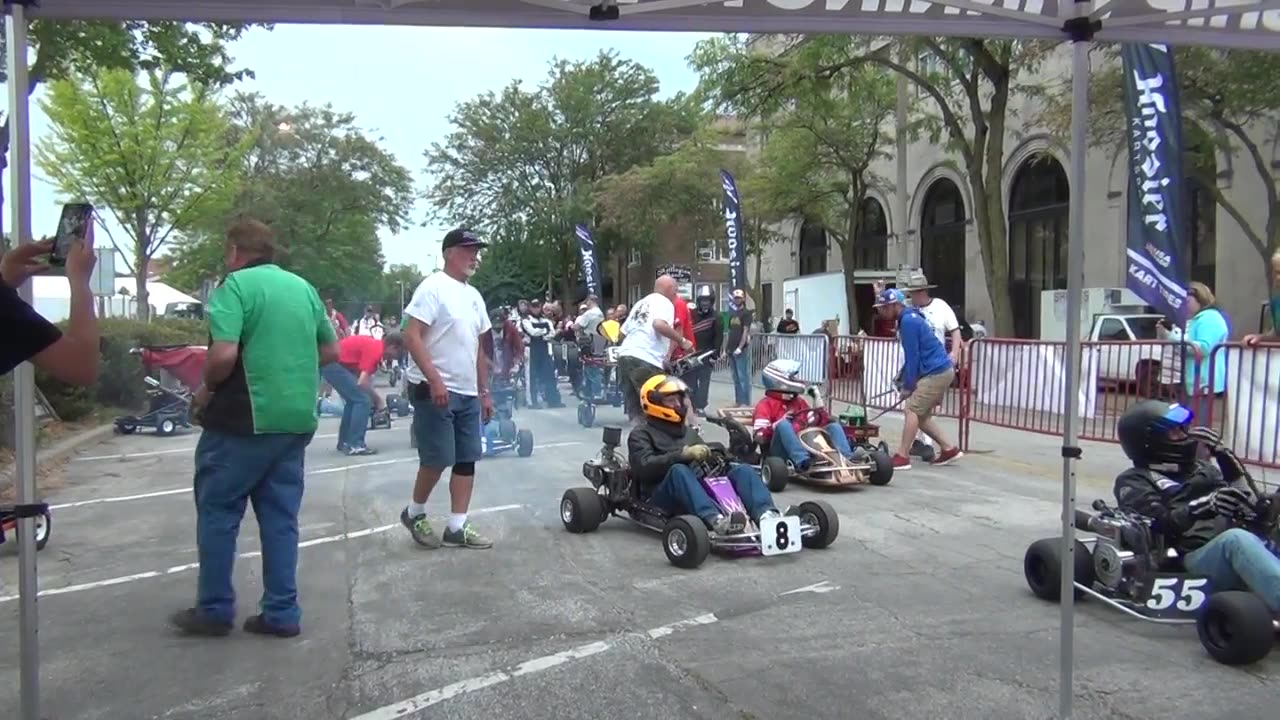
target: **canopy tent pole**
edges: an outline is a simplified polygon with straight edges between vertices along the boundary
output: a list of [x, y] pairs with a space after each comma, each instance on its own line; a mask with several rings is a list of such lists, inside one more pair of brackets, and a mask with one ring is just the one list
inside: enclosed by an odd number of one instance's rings
[[1069, 192], [1069, 247], [1067, 267], [1067, 290], [1064, 401], [1062, 508], [1061, 590], [1059, 720], [1071, 720], [1073, 711], [1075, 537], [1074, 520], [1077, 481], [1075, 464], [1082, 454], [1079, 446], [1079, 398], [1081, 387], [1081, 320], [1085, 227], [1088, 97], [1090, 66], [1088, 55], [1099, 23], [1091, 18], [1092, 0], [1074, 0], [1074, 17], [1064, 22], [1064, 30], [1071, 40], [1072, 54], [1071, 76], [1072, 98]]
[[[25, 361], [14, 370], [14, 397], [16, 488], [16, 503], [18, 507], [19, 586], [20, 720], [40, 720], [36, 546], [36, 519], [22, 509], [36, 502], [35, 465], [35, 392], [34, 367]], [[17, 243], [31, 243], [29, 118], [28, 83], [28, 28], [24, 0], [6, 0], [7, 81], [9, 98], [10, 234]], [[28, 280], [18, 288], [22, 300], [32, 303], [32, 282]]]

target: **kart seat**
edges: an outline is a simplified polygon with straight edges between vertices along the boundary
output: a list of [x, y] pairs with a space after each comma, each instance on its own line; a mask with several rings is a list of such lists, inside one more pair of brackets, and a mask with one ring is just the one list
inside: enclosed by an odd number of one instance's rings
[[731, 407], [733, 408], [722, 408], [718, 410], [719, 416], [735, 429], [740, 431], [748, 437], [752, 437], [751, 425], [755, 411], [751, 408]]

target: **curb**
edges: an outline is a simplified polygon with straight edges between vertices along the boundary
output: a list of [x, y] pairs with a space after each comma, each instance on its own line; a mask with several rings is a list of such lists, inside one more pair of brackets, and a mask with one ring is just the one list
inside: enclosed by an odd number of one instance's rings
[[107, 423], [75, 434], [57, 443], [37, 452], [37, 465], [55, 463], [72, 454], [81, 447], [99, 442], [105, 436], [111, 435], [115, 424]]

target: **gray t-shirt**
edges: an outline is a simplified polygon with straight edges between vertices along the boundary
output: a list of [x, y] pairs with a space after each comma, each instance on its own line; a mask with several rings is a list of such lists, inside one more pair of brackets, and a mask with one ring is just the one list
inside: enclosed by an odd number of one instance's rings
[[598, 331], [600, 325], [604, 318], [604, 312], [598, 307], [591, 307], [579, 316], [574, 325], [591, 339], [591, 350], [593, 354], [598, 355], [605, 353], [606, 340]]

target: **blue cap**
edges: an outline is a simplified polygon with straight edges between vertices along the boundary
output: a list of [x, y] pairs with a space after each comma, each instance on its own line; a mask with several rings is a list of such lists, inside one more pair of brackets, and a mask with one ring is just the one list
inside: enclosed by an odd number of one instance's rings
[[906, 299], [903, 293], [899, 290], [895, 288], [887, 288], [879, 293], [874, 304], [876, 308], [895, 304], [906, 305]]

